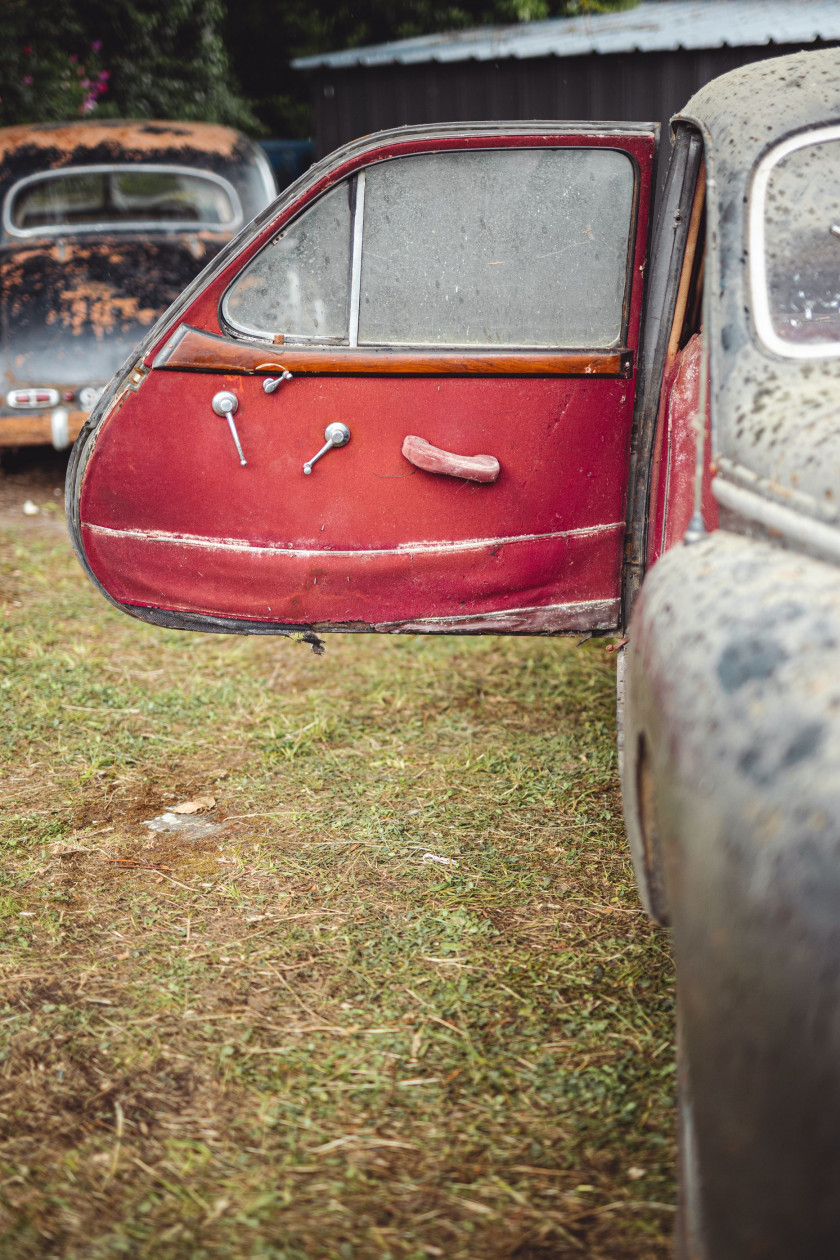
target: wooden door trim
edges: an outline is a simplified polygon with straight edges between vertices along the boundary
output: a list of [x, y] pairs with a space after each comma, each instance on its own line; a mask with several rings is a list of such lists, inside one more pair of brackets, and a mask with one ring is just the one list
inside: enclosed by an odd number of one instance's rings
[[627, 349], [586, 351], [566, 350], [523, 350], [377, 349], [335, 346], [265, 345], [235, 340], [181, 324], [156, 357], [152, 366], [157, 369], [269, 376], [286, 370], [297, 375], [501, 376], [631, 377], [633, 369], [633, 353]]

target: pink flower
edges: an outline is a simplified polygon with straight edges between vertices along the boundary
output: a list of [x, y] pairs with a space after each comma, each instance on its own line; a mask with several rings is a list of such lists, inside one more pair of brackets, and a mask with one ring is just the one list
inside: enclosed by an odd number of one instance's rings
[[33, 84], [33, 77], [29, 75], [23, 76], [23, 82], [26, 86]]
[[102, 47], [102, 40], [95, 40], [90, 45], [91, 49], [95, 52], [99, 52]]
[[74, 64], [75, 65], [78, 61], [78, 56], [74, 54], [69, 56], [69, 60], [70, 64]]
[[32, 55], [32, 47], [28, 45], [23, 47], [23, 51], [25, 55]]

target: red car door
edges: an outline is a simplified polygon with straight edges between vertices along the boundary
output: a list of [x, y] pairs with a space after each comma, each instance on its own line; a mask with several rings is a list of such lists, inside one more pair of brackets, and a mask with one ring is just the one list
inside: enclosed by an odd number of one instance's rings
[[77, 546], [96, 582], [125, 610], [168, 624], [257, 631], [289, 629], [547, 633], [612, 628], [618, 620], [628, 458], [656, 129], [650, 126], [509, 124], [390, 133], [350, 147], [313, 170], [307, 187], [276, 203], [161, 321], [133, 368], [102, 402], [74, 455], [72, 526]]

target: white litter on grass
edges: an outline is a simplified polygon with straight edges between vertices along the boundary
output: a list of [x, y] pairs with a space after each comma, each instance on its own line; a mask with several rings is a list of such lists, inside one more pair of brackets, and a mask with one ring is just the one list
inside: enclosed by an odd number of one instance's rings
[[450, 866], [458, 866], [457, 861], [448, 857], [427, 852], [422, 855], [422, 862], [425, 864], [435, 863]]
[[220, 830], [219, 825], [188, 815], [178, 814], [168, 811], [150, 820], [145, 820], [143, 825], [156, 833], [178, 833], [186, 839], [197, 839], [214, 833]]
[[23, 515], [32, 516], [39, 514], [40, 510], [38, 506], [30, 499], [28, 499], [23, 503], [22, 507]]

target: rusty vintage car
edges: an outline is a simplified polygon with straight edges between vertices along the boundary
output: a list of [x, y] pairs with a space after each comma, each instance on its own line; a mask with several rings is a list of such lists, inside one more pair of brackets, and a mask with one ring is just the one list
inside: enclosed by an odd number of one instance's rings
[[0, 130], [0, 368], [0, 447], [51, 442], [57, 448], [67, 447], [77, 435], [101, 389], [161, 313], [230, 238], [277, 194], [268, 160], [255, 144], [230, 128], [200, 124], [108, 121], [13, 127]]
[[367, 138], [324, 160], [288, 191], [165, 314], [95, 408], [73, 452], [66, 489], [69, 526], [81, 563], [116, 607], [154, 624], [225, 633], [302, 634], [318, 648], [322, 631], [629, 635], [619, 663], [624, 808], [641, 895], [654, 918], [673, 926], [679, 994], [680, 1255], [698, 1260], [822, 1260], [837, 1253], [840, 1230], [840, 107], [840, 52], [831, 50], [754, 64], [706, 86], [674, 120], [667, 176], [655, 228], [650, 220], [658, 137], [655, 125], [548, 122], [415, 127]]

